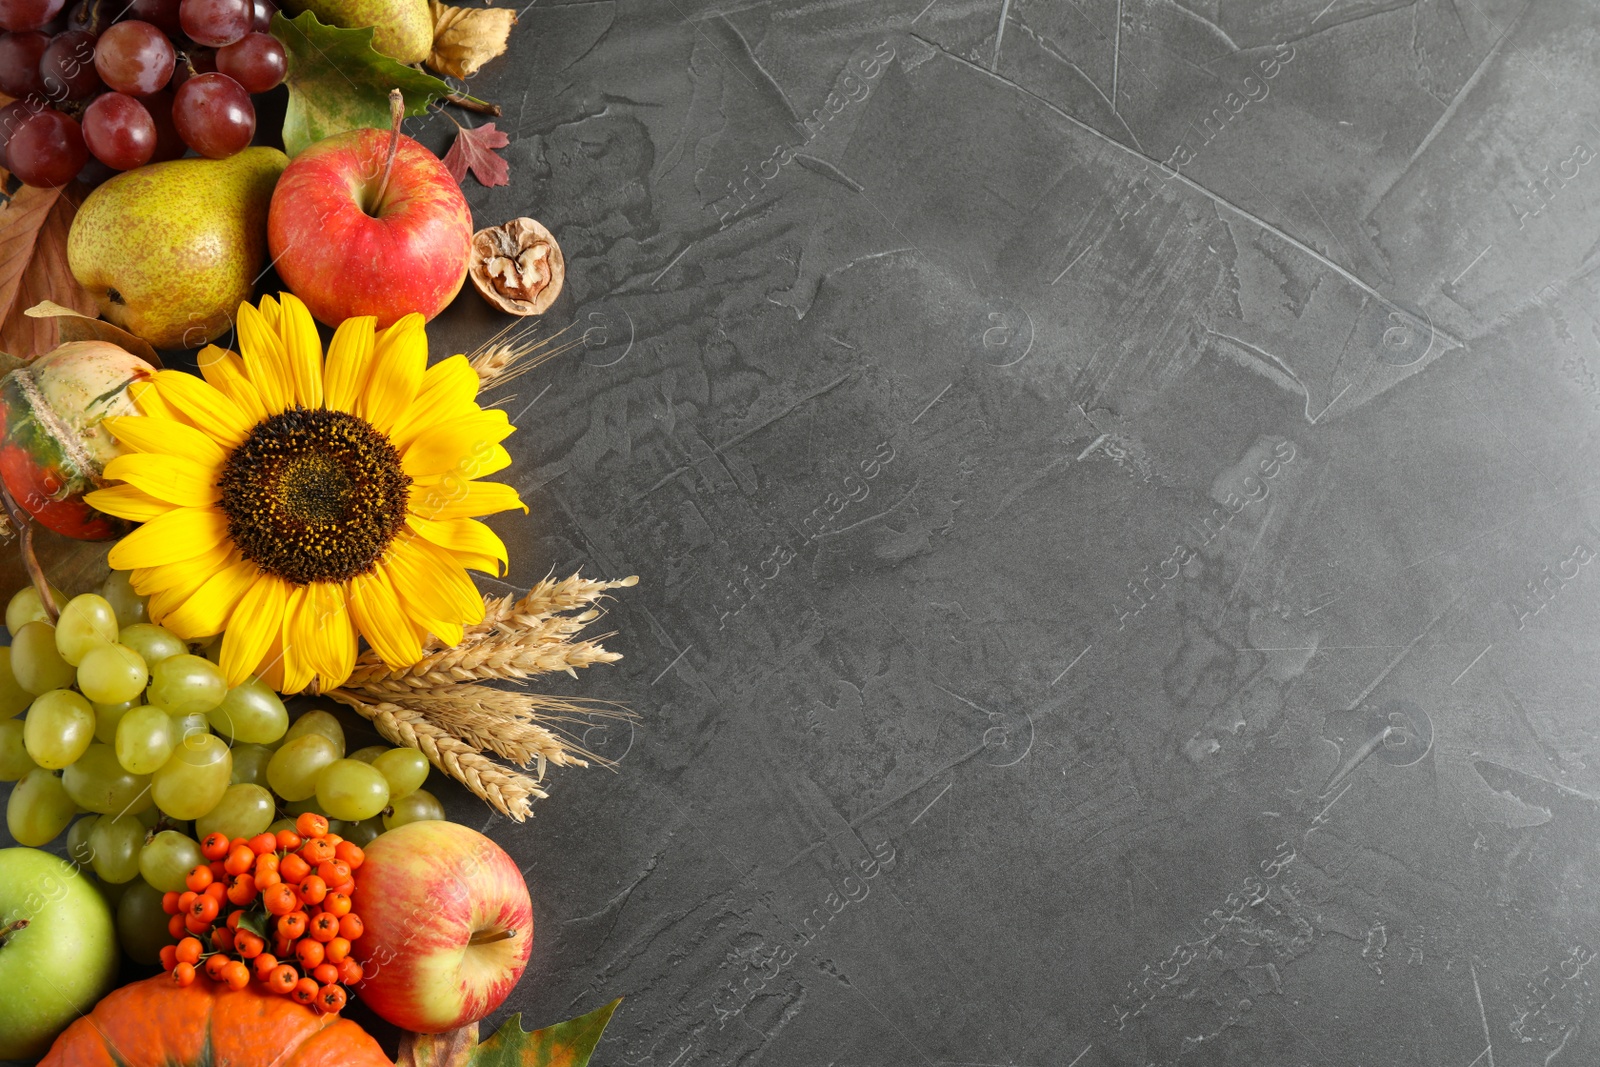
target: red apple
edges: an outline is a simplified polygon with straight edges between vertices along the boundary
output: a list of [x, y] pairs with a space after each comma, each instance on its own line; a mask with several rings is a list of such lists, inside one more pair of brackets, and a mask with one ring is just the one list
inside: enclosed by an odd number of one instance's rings
[[280, 277], [320, 321], [333, 326], [347, 318], [372, 314], [381, 328], [414, 311], [431, 320], [457, 295], [466, 277], [473, 231], [470, 210], [456, 180], [432, 152], [399, 132], [401, 114], [390, 131], [363, 129], [336, 135], [313, 144], [295, 156], [278, 181], [270, 203], [268, 226], [269, 250]]
[[445, 821], [422, 821], [403, 825], [381, 835], [367, 846], [351, 905], [366, 927], [351, 949], [365, 970], [358, 994], [382, 1018], [404, 1029], [430, 1034], [451, 1030], [483, 1018], [503, 1002], [524, 971], [533, 945], [533, 914], [527, 888], [516, 862], [489, 838], [465, 826]]

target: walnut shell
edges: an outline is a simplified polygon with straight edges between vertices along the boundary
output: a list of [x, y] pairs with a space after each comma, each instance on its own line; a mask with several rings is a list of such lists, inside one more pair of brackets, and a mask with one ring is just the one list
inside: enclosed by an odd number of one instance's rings
[[479, 230], [473, 238], [468, 272], [475, 287], [491, 305], [508, 313], [521, 316], [540, 314], [549, 308], [559, 296], [564, 280], [564, 259], [555, 238], [542, 224], [532, 218], [520, 217], [499, 226]]

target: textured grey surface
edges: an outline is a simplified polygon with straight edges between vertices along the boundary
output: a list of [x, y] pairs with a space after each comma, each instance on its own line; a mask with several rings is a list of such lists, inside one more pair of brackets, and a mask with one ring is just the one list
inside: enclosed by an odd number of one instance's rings
[[[1588, 0], [1013, 0], [539, 3], [471, 90], [505, 104], [512, 186], [467, 189], [479, 226], [530, 213], [554, 230], [568, 258], [567, 292], [547, 319], [584, 345], [513, 386], [515, 478], [533, 516], [504, 522], [519, 590], [551, 570], [643, 579], [611, 605], [621, 663], [552, 688], [630, 702], [642, 725], [588, 736], [620, 770], [560, 772], [533, 822], [485, 827], [526, 866], [540, 926], [532, 966], [507, 1007], [540, 1024], [627, 996], [594, 1062], [609, 1065], [1124, 1067], [1588, 1064], [1600, 1058], [1591, 964], [1600, 947], [1600, 768], [1595, 767], [1600, 514], [1593, 471], [1600, 420], [1598, 11]], [[469, 294], [435, 325], [436, 350], [471, 348], [501, 323]], [[441, 151], [453, 127], [434, 116], [414, 130]], [[453, 814], [484, 826], [483, 807], [452, 793]]]

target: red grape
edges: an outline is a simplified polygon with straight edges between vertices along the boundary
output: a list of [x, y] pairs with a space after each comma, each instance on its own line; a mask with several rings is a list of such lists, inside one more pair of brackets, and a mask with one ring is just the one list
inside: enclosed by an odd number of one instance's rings
[[210, 158], [223, 158], [237, 153], [248, 145], [254, 133], [256, 121], [255, 111], [248, 93], [232, 78], [219, 72], [193, 76], [176, 92], [173, 104], [173, 119], [185, 142], [197, 152]]
[[65, 0], [0, 0], [0, 29], [13, 32], [36, 30], [44, 26], [57, 16], [64, 5]]
[[250, 31], [253, 17], [252, 0], [180, 0], [180, 20], [183, 32], [200, 44], [215, 47], [221, 47], [237, 41]]
[[221, 49], [216, 56], [217, 70], [237, 80], [245, 90], [252, 94], [267, 92], [281, 83], [286, 71], [286, 53], [281, 43], [269, 34], [254, 31], [240, 40]]
[[59, 186], [71, 181], [90, 158], [78, 123], [61, 112], [47, 108], [32, 115], [21, 123], [11, 137], [6, 149], [6, 165], [25, 184], [36, 186]]
[[0, 107], [0, 165], [4, 164], [6, 147], [12, 135], [20, 126], [24, 119], [42, 110], [46, 106], [43, 100], [35, 97], [13, 101]]
[[206, 48], [191, 48], [180, 54], [170, 87], [175, 92], [191, 78], [200, 74], [217, 71], [217, 51]]
[[188, 150], [173, 120], [173, 91], [165, 90], [139, 99], [153, 119], [156, 129], [156, 146], [150, 162], [161, 162], [182, 157]]
[[270, 28], [271, 22], [278, 9], [272, 0], [252, 0], [252, 30], [259, 32], [267, 32]]
[[51, 40], [47, 35], [39, 32], [0, 33], [0, 91], [14, 97], [44, 92], [44, 82], [40, 70], [40, 61]]
[[146, 21], [155, 25], [170, 37], [177, 37], [182, 31], [179, 15], [179, 0], [132, 0], [124, 17]]
[[66, 30], [85, 30], [97, 37], [114, 19], [116, 14], [109, 10], [112, 5], [101, 0], [78, 0], [67, 13]]
[[102, 84], [94, 65], [95, 36], [86, 30], [70, 30], [56, 37], [45, 51], [40, 64], [45, 93], [52, 101], [85, 99], [101, 88]]
[[121, 93], [106, 93], [95, 98], [84, 112], [82, 131], [85, 142], [95, 157], [116, 170], [126, 170], [141, 166], [151, 159], [157, 143], [156, 125], [149, 112], [139, 100]]
[[139, 20], [129, 20], [112, 25], [98, 39], [95, 56], [95, 67], [109, 89], [134, 95], [145, 95], [163, 88], [170, 79], [175, 65], [175, 51], [170, 41], [155, 25]]

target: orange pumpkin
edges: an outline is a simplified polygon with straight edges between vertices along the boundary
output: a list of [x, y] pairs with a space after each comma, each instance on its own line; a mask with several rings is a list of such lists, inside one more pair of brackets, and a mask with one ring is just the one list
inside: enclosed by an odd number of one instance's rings
[[118, 988], [100, 1001], [90, 1015], [77, 1019], [56, 1041], [38, 1067], [162, 1067], [203, 1064], [226, 1067], [394, 1067], [375, 1040], [357, 1024], [334, 1015], [320, 1015], [309, 1008], [253, 985], [237, 992], [202, 979], [182, 988], [163, 975]]

